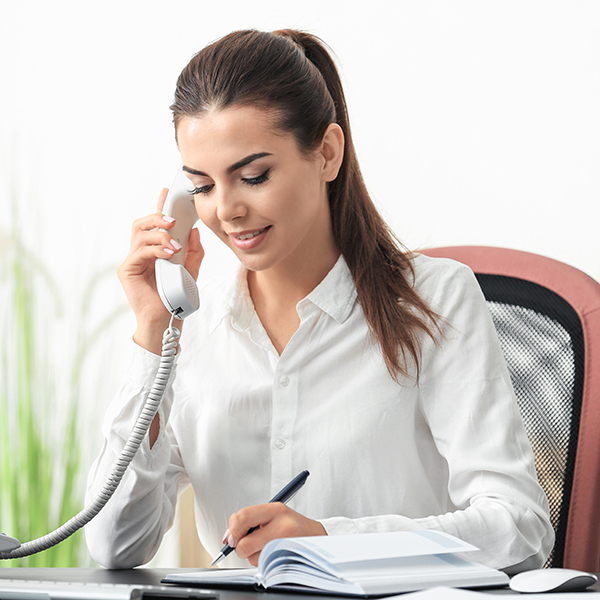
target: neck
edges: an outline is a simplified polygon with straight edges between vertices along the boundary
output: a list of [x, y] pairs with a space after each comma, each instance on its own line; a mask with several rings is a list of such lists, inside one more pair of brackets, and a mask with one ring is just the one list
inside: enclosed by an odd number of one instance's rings
[[333, 267], [338, 259], [340, 254], [337, 248], [332, 247], [326, 254], [318, 257], [307, 257], [301, 262], [291, 265], [278, 265], [268, 270], [256, 272], [250, 271], [248, 275], [248, 283], [251, 295], [255, 304], [268, 304], [272, 306], [287, 307], [295, 307], [297, 303], [313, 291], [321, 282]]
[[298, 303], [317, 287], [331, 269], [339, 256], [339, 252], [329, 256], [327, 261], [321, 260], [316, 268], [314, 263], [306, 261], [296, 269], [279, 269], [275, 268], [260, 272], [249, 271], [248, 276], [248, 285], [256, 312], [272, 342], [276, 350], [280, 355], [299, 326], [300, 320], [296, 307]]

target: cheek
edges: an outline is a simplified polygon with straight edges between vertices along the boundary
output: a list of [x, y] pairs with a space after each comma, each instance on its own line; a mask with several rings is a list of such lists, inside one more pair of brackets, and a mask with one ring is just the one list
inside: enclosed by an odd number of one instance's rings
[[297, 173], [296, 182], [297, 188], [302, 196], [308, 199], [313, 199], [318, 201], [326, 188], [326, 184], [322, 180], [318, 166], [314, 163], [310, 163], [305, 165], [304, 164], [304, 169]]
[[320, 189], [320, 182], [311, 168], [307, 168], [299, 169], [292, 174], [287, 176], [286, 178], [276, 190], [276, 194], [281, 202], [297, 202], [301, 200], [305, 202], [309, 199], [317, 196]]
[[203, 224], [214, 232], [217, 233], [215, 230], [217, 223], [216, 215], [209, 207], [206, 202], [195, 201], [196, 211], [200, 220], [204, 223]]
[[281, 195], [289, 210], [293, 211], [298, 216], [312, 214], [321, 203], [326, 189], [312, 171], [306, 170], [293, 180], [288, 187]]

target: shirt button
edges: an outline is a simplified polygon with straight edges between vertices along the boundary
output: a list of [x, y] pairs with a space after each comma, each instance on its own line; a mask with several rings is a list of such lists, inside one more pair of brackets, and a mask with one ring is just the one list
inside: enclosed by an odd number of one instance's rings
[[275, 446], [279, 449], [281, 450], [285, 448], [286, 444], [285, 440], [281, 439], [277, 439], [275, 442]]
[[289, 377], [285, 376], [282, 376], [279, 380], [280, 384], [284, 387], [287, 387], [290, 382], [290, 381]]

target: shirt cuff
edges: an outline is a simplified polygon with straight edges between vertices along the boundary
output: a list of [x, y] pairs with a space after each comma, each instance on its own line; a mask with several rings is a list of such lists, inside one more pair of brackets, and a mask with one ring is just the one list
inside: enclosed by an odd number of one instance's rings
[[326, 531], [327, 535], [359, 534], [359, 532], [353, 520], [348, 518], [340, 517], [334, 517], [318, 520], [316, 520], [322, 524]]
[[325, 529], [328, 535], [356, 534], [414, 530], [427, 528], [416, 520], [400, 515], [378, 515], [353, 519], [342, 517], [337, 517], [327, 518], [319, 521]]
[[[132, 350], [129, 369], [127, 373], [127, 379], [124, 388], [138, 388], [143, 387], [149, 391], [151, 388], [161, 363], [162, 357], [145, 349], [132, 341]], [[180, 354], [178, 351], [173, 358], [173, 368], [169, 378], [169, 384], [172, 382]]]

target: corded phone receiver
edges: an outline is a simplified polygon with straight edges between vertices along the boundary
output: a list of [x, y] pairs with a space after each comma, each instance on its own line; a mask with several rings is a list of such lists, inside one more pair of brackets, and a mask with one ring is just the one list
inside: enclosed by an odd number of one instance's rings
[[8, 535], [0, 532], [0, 552], [9, 552], [18, 548], [22, 545], [19, 540]]
[[177, 173], [167, 196], [163, 210], [163, 214], [175, 218], [177, 223], [169, 230], [170, 235], [182, 246], [182, 250], [170, 259], [156, 259], [155, 269], [157, 289], [161, 299], [170, 313], [180, 319], [184, 319], [194, 312], [199, 308], [199, 297], [196, 283], [193, 278], [184, 267], [185, 253], [190, 232], [192, 228], [199, 219], [194, 204], [194, 197], [190, 192], [191, 182], [180, 168]]
[[176, 223], [168, 232], [182, 245], [182, 250], [169, 260], [157, 259], [155, 267], [158, 293], [172, 316], [170, 324], [163, 336], [160, 366], [141, 412], [132, 431], [107, 480], [95, 498], [78, 514], [49, 534], [23, 544], [19, 540], [0, 532], [0, 560], [22, 558], [48, 549], [58, 544], [83, 527], [99, 513], [114, 493], [142, 442], [145, 438], [161, 402], [172, 370], [177, 349], [177, 340], [181, 332], [173, 326], [174, 318], [184, 319], [199, 308], [199, 299], [196, 285], [191, 275], [184, 269], [185, 252], [190, 232], [198, 218], [194, 204], [193, 196], [190, 192], [191, 183], [180, 168], [165, 202], [164, 214], [176, 218]]

